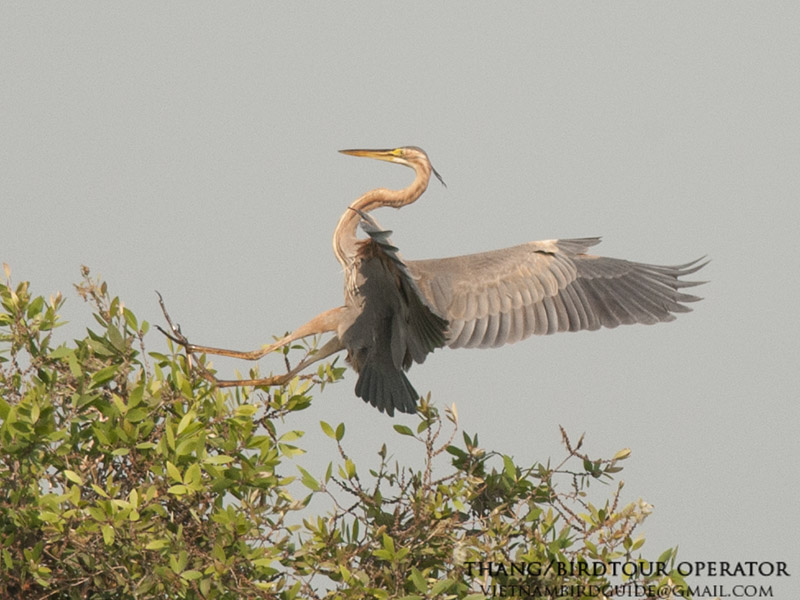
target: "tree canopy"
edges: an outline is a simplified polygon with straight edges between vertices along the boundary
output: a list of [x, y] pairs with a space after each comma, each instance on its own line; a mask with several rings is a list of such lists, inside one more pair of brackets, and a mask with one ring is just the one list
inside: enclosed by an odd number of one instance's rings
[[[406, 465], [390, 458], [386, 445], [377, 450], [375, 464], [357, 464], [348, 455], [356, 441], [348, 437], [344, 424], [315, 422], [312, 397], [342, 377], [343, 369], [328, 363], [282, 387], [221, 390], [202, 377], [178, 347], [160, 353], [146, 347], [165, 347], [163, 339], [85, 270], [76, 291], [91, 307], [94, 323], [80, 340], [56, 343], [64, 298], [33, 295], [27, 282], [12, 285], [8, 268], [0, 293], [0, 597], [40, 599], [117, 598], [452, 598], [517, 597], [597, 596], [610, 585], [683, 585], [672, 548], [661, 552], [656, 562], [667, 566], [659, 571], [640, 555], [645, 539], [636, 532], [653, 507], [641, 500], [624, 504], [616, 477], [631, 452], [625, 448], [610, 458], [593, 458], [563, 431], [564, 456], [521, 466], [510, 456], [481, 447], [477, 435], [459, 431], [456, 407], [438, 408], [428, 399], [421, 400], [416, 428], [395, 424], [396, 435], [411, 437], [424, 448], [424, 461]], [[292, 459], [311, 449], [302, 447], [302, 430], [288, 429], [286, 416], [300, 412], [310, 427], [321, 427], [336, 457], [322, 473], [310, 473]], [[602, 506], [589, 502], [588, 487], [604, 483]], [[614, 574], [608, 566], [615, 562], [630, 565], [626, 572]]]

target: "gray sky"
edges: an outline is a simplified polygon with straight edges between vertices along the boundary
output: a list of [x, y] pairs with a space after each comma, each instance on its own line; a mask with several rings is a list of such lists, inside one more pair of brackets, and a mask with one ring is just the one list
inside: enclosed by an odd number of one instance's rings
[[[536, 239], [603, 235], [598, 254], [672, 265], [707, 254], [714, 260], [702, 273], [704, 301], [671, 324], [537, 338], [497, 350], [442, 350], [411, 370], [411, 381], [441, 407], [456, 402], [464, 431], [478, 433], [483, 446], [513, 455], [521, 464], [562, 456], [557, 425], [577, 437], [585, 430], [587, 451], [600, 457], [630, 446], [634, 452], [623, 474], [626, 500], [646, 499], [657, 508], [646, 524], [645, 556], [679, 543], [682, 560], [789, 560], [794, 582], [769, 580], [783, 595], [795, 588], [800, 569], [798, 498], [798, 253], [800, 129], [797, 2], [506, 3], [501, 10], [490, 3], [105, 3], [0, 5], [0, 259], [11, 266], [15, 280], [30, 279], [36, 293], [65, 292], [72, 336], [91, 321], [71, 287], [86, 263], [143, 319], [161, 322], [153, 289], [162, 291], [173, 315], [193, 342], [251, 350], [342, 301], [341, 272], [329, 245], [333, 228], [348, 203], [372, 187], [404, 187], [413, 173], [397, 166], [339, 155], [338, 148], [419, 145], [426, 149], [449, 187], [434, 182], [420, 202], [399, 212], [384, 210], [375, 214], [407, 258], [426, 258], [493, 249]], [[290, 426], [308, 430], [319, 474], [331, 446], [318, 435], [318, 421], [346, 422], [348, 449], [365, 469], [387, 437], [398, 456], [418, 456], [397, 442], [391, 426], [414, 418], [389, 419], [354, 397], [352, 371], [343, 382], [327, 389]], [[262, 361], [262, 372], [282, 368], [278, 356]], [[150, 335], [150, 350], [164, 350], [160, 338]]]

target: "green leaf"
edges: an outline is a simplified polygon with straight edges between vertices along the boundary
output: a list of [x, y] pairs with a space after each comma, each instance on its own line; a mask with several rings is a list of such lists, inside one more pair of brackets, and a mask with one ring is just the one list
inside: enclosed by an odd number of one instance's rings
[[178, 425], [177, 430], [177, 435], [180, 436], [183, 431], [192, 423], [197, 416], [195, 410], [190, 410], [182, 417]]
[[617, 460], [622, 460], [626, 459], [630, 456], [631, 452], [631, 448], [624, 448], [616, 453], [613, 458], [612, 460], [616, 461]]
[[139, 407], [128, 411], [126, 415], [126, 420], [132, 423], [136, 423], [142, 421], [147, 417], [149, 413], [149, 409], [145, 407]]
[[394, 555], [388, 551], [384, 549], [378, 549], [373, 552], [373, 556], [376, 558], [387, 561], [391, 561]]
[[138, 330], [138, 326], [136, 318], [134, 314], [128, 308], [124, 308], [123, 313], [125, 320], [129, 328], [134, 331]]
[[320, 421], [320, 425], [324, 433], [329, 437], [335, 440], [336, 438], [336, 434], [331, 426], [327, 423], [323, 421]]
[[182, 572], [185, 568], [187, 564], [188, 560], [188, 554], [186, 551], [182, 550], [175, 555], [170, 555], [170, 565], [174, 572], [178, 573]]
[[112, 545], [115, 539], [115, 535], [114, 528], [110, 525], [106, 524], [101, 526], [101, 529], [105, 545]]
[[179, 482], [183, 482], [183, 478], [179, 469], [171, 462], [167, 461], [166, 465], [167, 473], [171, 479]]
[[283, 454], [288, 457], [305, 454], [305, 450], [292, 445], [280, 443], [279, 442], [278, 447]]
[[40, 520], [49, 523], [53, 523], [61, 520], [60, 515], [51, 511], [42, 510], [44, 511], [40, 511], [38, 516]]
[[508, 477], [512, 479], [516, 479], [516, 467], [511, 457], [503, 455], [504, 470], [504, 474]]
[[235, 415], [237, 416], [252, 417], [257, 411], [257, 407], [252, 405], [245, 404], [238, 406], [235, 410]]
[[116, 394], [112, 394], [112, 401], [117, 410], [121, 415], [126, 415], [128, 407], [120, 396]]
[[195, 570], [187, 570], [181, 573], [182, 578], [190, 581], [198, 579], [202, 577], [202, 572]]
[[304, 485], [310, 489], [315, 492], [321, 489], [319, 482], [307, 471], [298, 465], [297, 467], [300, 471], [302, 475], [301, 481]]
[[175, 451], [176, 455], [180, 457], [190, 454], [197, 441], [194, 437], [190, 437], [185, 439], [179, 443]]
[[71, 373], [74, 377], [78, 378], [82, 376], [82, 370], [74, 351], [70, 351], [70, 352], [67, 356], [68, 363]]
[[280, 436], [279, 440], [283, 442], [287, 442], [294, 441], [300, 438], [304, 435], [304, 431], [292, 430]]
[[337, 427], [336, 432], [336, 441], [341, 441], [343, 438], [345, 434], [345, 425], [344, 423], [340, 423]]
[[53, 350], [50, 354], [51, 357], [55, 359], [60, 359], [66, 357], [71, 354], [74, 355], [74, 350], [66, 346], [66, 344], [61, 344], [60, 346]]
[[170, 449], [175, 450], [176, 445], [175, 440], [175, 434], [173, 430], [173, 426], [171, 422], [168, 421], [165, 425], [165, 433], [167, 444]]
[[92, 376], [93, 386], [98, 387], [114, 378], [118, 370], [118, 365], [112, 364], [98, 371]]
[[431, 595], [435, 596], [442, 593], [450, 588], [454, 584], [454, 580], [449, 578], [437, 582], [431, 589]]
[[105, 344], [100, 341], [96, 339], [89, 339], [86, 343], [91, 349], [94, 353], [100, 356], [105, 357], [112, 357], [116, 354], [113, 351], [108, 349]]
[[188, 486], [195, 488], [200, 487], [202, 480], [202, 475], [200, 466], [196, 463], [188, 467], [185, 473], [184, 478], [184, 483]]
[[40, 409], [38, 405], [39, 404], [34, 403], [31, 407], [30, 417], [30, 421], [33, 425], [34, 424], [38, 421], [40, 414]]
[[84, 481], [78, 474], [71, 470], [65, 469], [63, 473], [67, 479], [79, 485], [83, 485]]
[[28, 307], [27, 314], [27, 319], [32, 319], [41, 312], [44, 305], [44, 297], [38, 296], [32, 301]]
[[122, 336], [117, 328], [113, 325], [109, 325], [107, 329], [107, 333], [109, 340], [114, 348], [121, 352], [125, 352], [125, 343]]
[[412, 567], [411, 574], [409, 577], [416, 589], [421, 593], [425, 593], [427, 590], [427, 583], [421, 572], [415, 567]]
[[393, 427], [395, 431], [402, 435], [409, 436], [414, 436], [413, 432], [408, 426], [399, 424], [395, 424]]
[[234, 461], [234, 457], [229, 456], [225, 455], [214, 455], [206, 458], [203, 462], [206, 464], [217, 465], [221, 465], [230, 463]]

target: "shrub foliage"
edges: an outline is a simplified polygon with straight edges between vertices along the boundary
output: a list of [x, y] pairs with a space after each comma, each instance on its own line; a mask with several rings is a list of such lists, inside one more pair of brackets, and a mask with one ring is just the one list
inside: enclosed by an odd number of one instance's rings
[[[516, 596], [556, 597], [559, 585], [608, 585], [614, 578], [574, 566], [629, 560], [642, 566], [637, 582], [682, 581], [676, 572], [650, 577], [638, 551], [645, 540], [634, 532], [652, 508], [642, 501], [621, 505], [621, 483], [605, 487], [608, 497], [600, 508], [588, 502], [587, 489], [594, 482], [611, 483], [630, 451], [624, 449], [609, 459], [591, 459], [562, 432], [566, 456], [556, 464], [517, 465], [511, 457], [480, 448], [477, 435], [458, 434], [455, 407], [441, 412], [423, 399], [416, 428], [395, 424], [396, 435], [411, 437], [426, 449], [421, 465], [394, 463], [383, 445], [373, 466], [356, 465], [347, 452], [357, 441], [348, 439], [344, 424], [319, 423], [337, 457], [323, 473], [309, 473], [290, 459], [305, 451], [298, 443], [304, 432], [287, 428], [286, 421], [305, 419], [314, 424], [311, 394], [340, 379], [343, 369], [328, 364], [282, 388], [220, 390], [199, 375], [182, 352], [146, 352], [145, 341], [164, 347], [163, 337], [148, 336], [148, 323], [142, 322], [85, 269], [77, 293], [90, 304], [95, 322], [82, 339], [55, 345], [63, 298], [32, 296], [27, 281], [13, 287], [7, 270], [0, 291], [0, 598], [397, 598]], [[668, 549], [658, 560], [674, 564], [674, 550]], [[310, 509], [322, 505], [322, 515]]]

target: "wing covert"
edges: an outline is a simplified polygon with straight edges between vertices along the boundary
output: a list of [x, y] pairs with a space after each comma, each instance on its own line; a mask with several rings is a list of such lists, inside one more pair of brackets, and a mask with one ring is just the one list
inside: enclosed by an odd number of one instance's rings
[[690, 311], [683, 303], [697, 301], [698, 297], [681, 292], [682, 288], [702, 283], [678, 279], [700, 269], [705, 263], [694, 262], [675, 266], [652, 265], [585, 254], [588, 248], [600, 242], [599, 238], [539, 241], [494, 251], [442, 259], [406, 261], [406, 268], [431, 307], [449, 322], [448, 346], [453, 347], [494, 347], [518, 341], [530, 336], [566, 331], [588, 330], [634, 323], [650, 324], [675, 319], [673, 313]]

